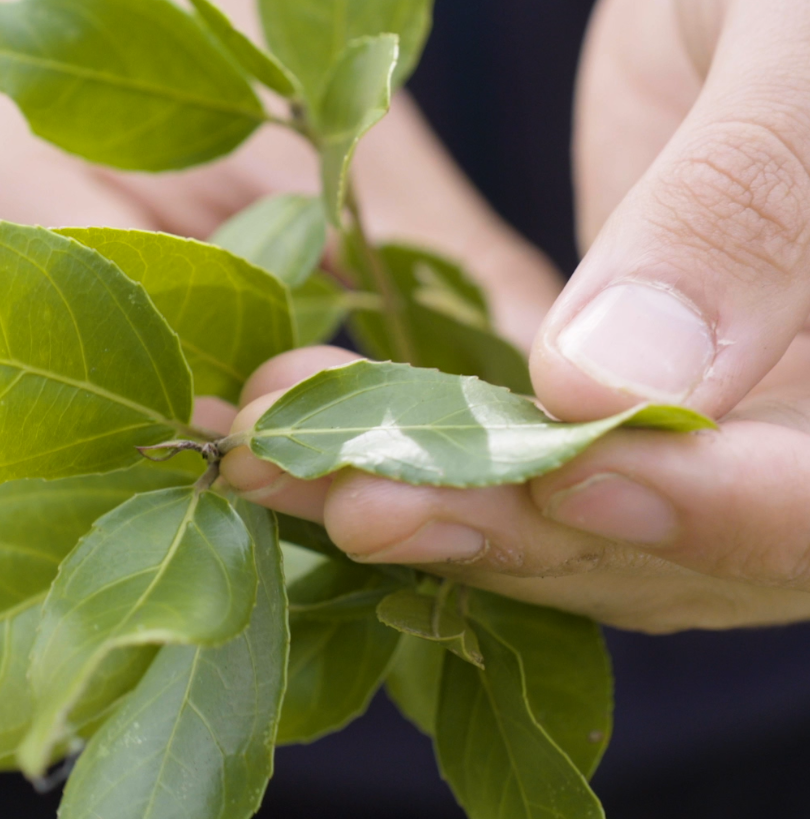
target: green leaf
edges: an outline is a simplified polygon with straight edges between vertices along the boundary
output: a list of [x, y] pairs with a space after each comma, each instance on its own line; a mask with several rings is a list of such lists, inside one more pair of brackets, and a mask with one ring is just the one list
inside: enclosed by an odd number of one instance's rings
[[358, 38], [388, 33], [400, 35], [401, 55], [394, 76], [394, 87], [402, 86], [416, 65], [431, 27], [433, 0], [347, 0], [343, 2], [324, 2], [320, 0], [258, 0], [267, 40], [272, 51], [299, 79], [312, 106], [320, 99], [330, 71], [352, 41]]
[[[34, 477], [53, 478], [111, 470], [134, 464], [139, 458], [134, 446], [154, 444], [176, 434], [189, 421], [192, 405], [191, 378], [178, 341], [141, 286], [129, 280], [116, 266], [86, 247], [45, 230], [0, 222], [0, 278], [4, 294], [0, 304], [0, 430], [0, 481]], [[8, 6], [0, 6], [0, 18]]]
[[391, 98], [391, 80], [398, 56], [398, 37], [386, 34], [375, 37], [366, 37], [352, 42], [336, 65], [326, 87], [316, 120], [316, 126], [320, 140], [323, 192], [328, 217], [336, 227], [340, 227], [342, 208], [346, 198], [349, 170], [354, 153], [360, 140], [389, 111]]
[[278, 737], [279, 744], [306, 743], [341, 729], [365, 712], [371, 699], [383, 680], [398, 640], [396, 632], [382, 625], [373, 616], [345, 621], [325, 621], [293, 616], [291, 620], [291, 646], [288, 687], [284, 702]]
[[296, 326], [299, 346], [309, 346], [324, 343], [332, 340], [338, 331], [348, 312], [347, 293], [325, 273], [315, 272], [306, 282], [291, 293], [291, 302], [294, 322]]
[[247, 623], [255, 599], [256, 577], [251, 539], [241, 520], [224, 500], [210, 492], [199, 493], [193, 489], [169, 489], [136, 496], [100, 519], [64, 562], [43, 607], [42, 621], [32, 655], [30, 678], [37, 705], [31, 729], [19, 750], [20, 767], [29, 775], [39, 775], [46, 766], [54, 745], [72, 732], [66, 717], [85, 689], [92, 674], [113, 650], [131, 646], [160, 643], [220, 644], [237, 634]]
[[297, 288], [305, 282], [321, 261], [326, 243], [326, 219], [321, 199], [297, 195], [286, 195], [263, 199], [245, 209], [228, 221], [211, 237], [210, 241], [268, 271], [292, 288]]
[[194, 376], [195, 392], [199, 395], [215, 395], [236, 404], [244, 382], [261, 363], [294, 347], [294, 337], [286, 288], [266, 272], [217, 247], [167, 234], [106, 228], [66, 228], [60, 232], [97, 251], [114, 263], [130, 278], [142, 284], [158, 309], [177, 334]]
[[234, 28], [226, 16], [208, 0], [190, 0], [206, 25], [246, 71], [272, 90], [285, 97], [292, 97], [298, 95], [297, 81], [283, 65], [274, 57], [258, 48], [243, 34]]
[[469, 601], [469, 614], [476, 624], [516, 656], [521, 670], [525, 700], [534, 718], [566, 753], [588, 779], [594, 772], [609, 740], [612, 725], [613, 689], [609, 659], [598, 626], [587, 619], [478, 591], [471, 591]]
[[35, 133], [62, 148], [97, 163], [125, 169], [152, 171], [183, 168], [211, 160], [231, 151], [267, 119], [261, 105], [243, 75], [194, 19], [166, 0], [28, 0], [0, 6], [0, 90], [15, 100]]
[[465, 620], [455, 609], [457, 602], [456, 594], [446, 598], [441, 595], [427, 595], [412, 589], [404, 589], [391, 594], [381, 601], [377, 609], [377, 616], [382, 623], [406, 634], [442, 644], [446, 648], [461, 658], [480, 668], [484, 668], [484, 661], [475, 632], [469, 627]]
[[438, 643], [403, 634], [395, 654], [385, 683], [387, 692], [402, 713], [424, 733], [430, 736], [434, 736], [445, 651], [444, 647]]
[[531, 715], [524, 702], [520, 669], [516, 657], [485, 631], [478, 634], [487, 663], [487, 671], [480, 671], [450, 654], [446, 655], [436, 726], [436, 750], [442, 772], [470, 819], [491, 819], [496, 816], [514, 819], [603, 819], [604, 813], [584, 778]]
[[60, 812], [61, 819], [136, 819], [183, 816], [199, 819], [247, 819], [257, 811], [272, 769], [275, 732], [285, 682], [287, 635], [284, 589], [276, 533], [265, 511], [240, 506], [255, 540], [260, 581], [258, 599], [247, 631], [220, 648], [166, 646], [135, 691], [89, 743], [68, 782]]
[[458, 377], [399, 364], [360, 361], [322, 372], [292, 388], [261, 417], [252, 430], [230, 440], [227, 446], [247, 444], [258, 457], [271, 461], [298, 478], [317, 478], [348, 466], [408, 483], [463, 487], [518, 483], [560, 467], [614, 428], [624, 425], [641, 426], [677, 431], [714, 428], [714, 423], [685, 408], [641, 407], [601, 421], [568, 425], [552, 421], [528, 400], [473, 378]]
[[[452, 374], [477, 376], [489, 382], [523, 394], [533, 394], [527, 360], [522, 353], [494, 332], [483, 293], [459, 266], [439, 256], [420, 249], [397, 245], [388, 245], [379, 249], [380, 257], [404, 305], [403, 317], [412, 341], [413, 357], [408, 363], [424, 367], [433, 367]], [[360, 309], [355, 311], [349, 324], [350, 332], [363, 352], [379, 360], [399, 360], [390, 324], [379, 311]], [[357, 237], [350, 234], [343, 245], [344, 263], [359, 276], [363, 286], [373, 290], [374, 285], [363, 254], [356, 247]]]

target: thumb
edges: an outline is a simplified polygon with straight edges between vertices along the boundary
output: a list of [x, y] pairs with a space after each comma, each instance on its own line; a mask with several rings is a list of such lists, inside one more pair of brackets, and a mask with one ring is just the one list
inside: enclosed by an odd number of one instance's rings
[[572, 421], [604, 416], [645, 400], [684, 403], [717, 417], [729, 411], [778, 361], [810, 313], [810, 141], [810, 2], [729, 0], [710, 72], [700, 97], [684, 123], [641, 180], [616, 209], [542, 327], [532, 348], [532, 376], [539, 399], [556, 416]]

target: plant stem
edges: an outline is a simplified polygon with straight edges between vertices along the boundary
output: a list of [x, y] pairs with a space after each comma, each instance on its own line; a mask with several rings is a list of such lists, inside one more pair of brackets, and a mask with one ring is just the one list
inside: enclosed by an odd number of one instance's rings
[[441, 615], [446, 604], [456, 584], [452, 581], [446, 579], [441, 582], [434, 601], [431, 619], [431, 627], [435, 637], [440, 636]]
[[373, 284], [382, 301], [382, 311], [390, 326], [391, 336], [394, 355], [399, 361], [416, 364], [415, 350], [404, 315], [405, 304], [393, 283], [377, 250], [368, 237], [354, 190], [350, 183], [347, 194], [346, 203], [352, 218], [362, 252], [364, 256], [373, 280]]

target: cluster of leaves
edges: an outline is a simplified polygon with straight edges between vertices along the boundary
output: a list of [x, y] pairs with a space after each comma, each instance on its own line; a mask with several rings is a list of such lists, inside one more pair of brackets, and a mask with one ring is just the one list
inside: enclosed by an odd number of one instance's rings
[[[0, 768], [42, 777], [51, 764], [83, 749], [65, 790], [61, 819], [248, 819], [260, 805], [277, 743], [312, 741], [358, 717], [382, 683], [407, 716], [434, 738], [441, 770], [470, 817], [599, 817], [602, 809], [587, 784], [610, 735], [611, 680], [598, 628], [583, 619], [447, 584], [413, 570], [355, 565], [332, 545], [324, 529], [229, 498], [214, 482], [219, 454], [239, 445], [305, 479], [352, 467], [407, 482], [461, 487], [516, 483], [554, 469], [621, 424], [690, 431], [708, 422], [686, 411], [651, 407], [591, 424], [555, 424], [518, 393], [530, 391], [525, 360], [493, 332], [483, 295], [457, 265], [420, 249], [369, 244], [348, 182], [349, 165], [358, 140], [387, 110], [392, 89], [404, 82], [419, 57], [430, 23], [431, 0], [259, 0], [269, 50], [260, 50], [206, 0], [192, 0], [193, 14], [166, 0], [27, 0], [0, 6], [0, 89], [14, 98], [37, 134], [96, 163], [147, 171], [186, 167], [229, 153], [262, 123], [280, 123], [263, 106], [252, 85], [256, 80], [290, 101], [290, 126], [320, 151], [324, 197], [285, 196], [260, 202], [228, 223], [208, 244], [156, 233], [98, 228], [48, 230], [0, 222]], [[300, 345], [327, 340], [344, 321], [364, 351], [389, 363], [362, 362], [322, 373], [291, 390], [246, 433], [221, 441], [190, 423], [194, 396], [209, 395], [235, 402], [247, 377], [263, 360]], [[136, 450], [180, 438], [200, 443], [210, 468], [186, 453], [167, 464], [144, 463]], [[319, 269], [330, 221], [339, 230], [347, 289]]]

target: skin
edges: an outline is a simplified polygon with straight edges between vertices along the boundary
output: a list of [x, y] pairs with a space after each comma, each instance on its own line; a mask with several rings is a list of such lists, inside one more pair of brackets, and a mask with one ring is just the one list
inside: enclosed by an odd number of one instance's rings
[[[237, 449], [221, 464], [226, 481], [257, 503], [324, 522], [336, 544], [359, 560], [407, 563], [518, 598], [582, 613], [618, 627], [654, 632], [791, 622], [810, 617], [810, 510], [805, 489], [810, 483], [810, 348], [805, 326], [810, 310], [810, 142], [810, 4], [795, 0], [601, 0], [588, 33], [577, 96], [575, 157], [582, 264], [559, 297], [559, 279], [545, 258], [499, 220], [449, 160], [405, 96], [362, 145], [355, 170], [373, 236], [421, 242], [462, 260], [489, 295], [500, 331], [530, 352], [537, 398], [564, 421], [598, 418], [663, 394], [721, 420], [720, 431], [684, 436], [647, 432], [617, 432], [562, 469], [522, 486], [461, 490], [410, 487], [351, 471], [305, 484]], [[317, 188], [314, 163], [304, 147], [288, 134], [268, 129], [220, 164], [180, 174], [145, 177], [92, 169], [31, 139], [11, 104], [0, 103], [5, 145], [0, 160], [0, 217], [22, 222], [140, 227], [202, 237], [259, 195]], [[624, 344], [600, 345], [599, 367], [587, 365], [565, 345], [566, 333], [604, 293], [625, 293], [629, 284], [650, 301], [653, 319], [665, 299], [681, 322], [677, 343], [661, 344], [653, 374], [639, 370], [643, 350], [671, 337], [645, 325], [639, 301], [611, 333]], [[200, 404], [200, 423], [245, 430], [287, 389], [308, 375], [352, 359], [345, 351], [324, 347], [290, 352], [265, 364], [245, 386], [240, 413], [211, 400]], [[248, 29], [248, 0], [232, 0], [221, 5]], [[685, 363], [695, 371], [670, 389], [659, 373], [683, 371]]]

